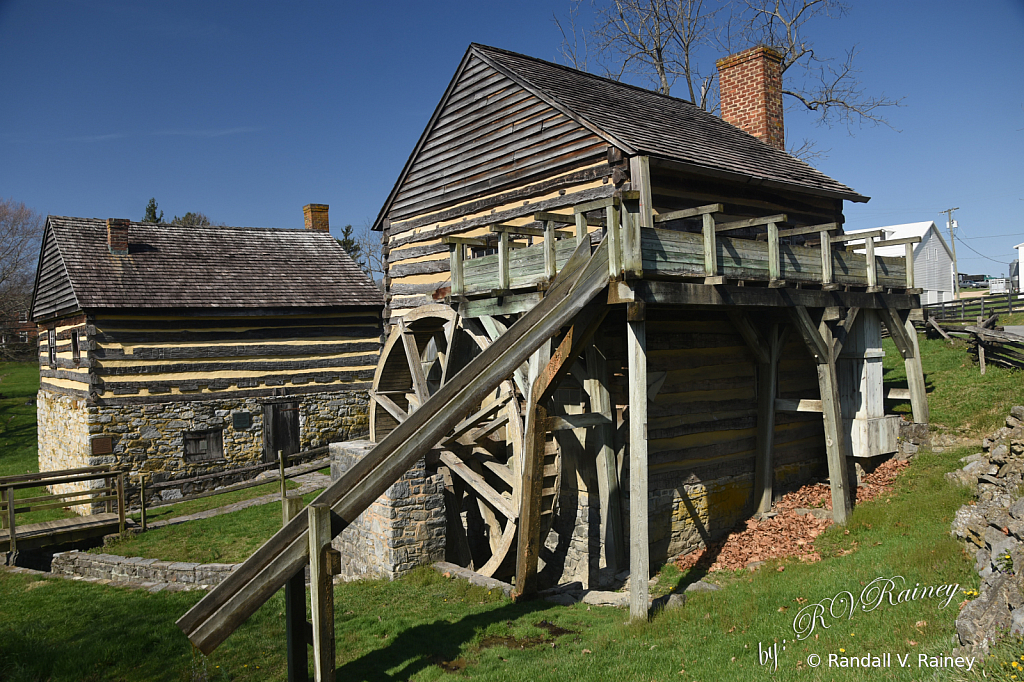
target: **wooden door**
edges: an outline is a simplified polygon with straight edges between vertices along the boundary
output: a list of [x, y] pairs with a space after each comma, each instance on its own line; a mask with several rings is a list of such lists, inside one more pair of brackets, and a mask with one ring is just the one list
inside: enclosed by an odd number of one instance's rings
[[300, 440], [299, 415], [299, 404], [297, 400], [287, 402], [277, 402], [264, 404], [263, 411], [263, 428], [264, 462], [277, 462], [277, 453], [280, 449], [287, 456], [298, 452]]

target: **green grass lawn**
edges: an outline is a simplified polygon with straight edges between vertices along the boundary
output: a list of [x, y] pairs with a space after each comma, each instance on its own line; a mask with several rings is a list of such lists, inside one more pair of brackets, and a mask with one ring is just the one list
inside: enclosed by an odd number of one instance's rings
[[[981, 376], [977, 363], [966, 350], [966, 345], [961, 341], [948, 342], [942, 339], [930, 340], [919, 334], [919, 340], [928, 395], [931, 423], [960, 434], [980, 436], [988, 433], [1003, 425], [1011, 406], [1024, 404], [1024, 371], [1012, 370], [989, 364], [985, 375]], [[886, 388], [907, 386], [904, 364], [890, 339], [885, 339], [884, 378]], [[891, 404], [894, 411], [910, 414], [909, 402]]]
[[[563, 607], [541, 601], [515, 602], [421, 568], [399, 581], [364, 581], [337, 586], [336, 595], [338, 680], [431, 680], [472, 678], [486, 680], [731, 680], [768, 678], [790, 680], [931, 679], [932, 671], [917, 667], [917, 655], [950, 652], [961, 591], [978, 586], [971, 559], [948, 532], [952, 516], [971, 497], [968, 490], [950, 486], [942, 477], [975, 448], [935, 453], [924, 449], [897, 481], [892, 493], [857, 506], [846, 526], [829, 528], [815, 543], [824, 560], [816, 563], [774, 562], [753, 573], [745, 570], [711, 574], [726, 589], [690, 596], [684, 608], [656, 615], [650, 623], [626, 624], [626, 610], [582, 605]], [[285, 677], [283, 599], [277, 594], [209, 657], [201, 657], [172, 623], [200, 598], [198, 593], [154, 594], [60, 580], [0, 573], [0, 680], [279, 680]], [[977, 436], [1000, 425], [1010, 405], [1024, 403], [1023, 375], [994, 368], [983, 378], [963, 349], [920, 338], [934, 423]], [[118, 553], [180, 560], [229, 562], [243, 559], [280, 526], [280, 505], [273, 504], [150, 532], [107, 550]], [[848, 592], [855, 601], [874, 579], [901, 576], [909, 586], [960, 585], [947, 609], [938, 599], [910, 601], [820, 618], [806, 638], [798, 639], [793, 623], [801, 609]], [[894, 669], [869, 671], [828, 667], [829, 656], [860, 656], [892, 653]], [[906, 386], [902, 363], [886, 341], [885, 379], [888, 386]], [[666, 566], [659, 581], [658, 591], [689, 583], [696, 577]], [[759, 658], [759, 649], [779, 644], [778, 671], [769, 671]], [[909, 667], [901, 668], [895, 656], [909, 654]], [[547, 622], [570, 632], [550, 635]], [[812, 655], [822, 658], [821, 668], [807, 664]]]
[[[269, 494], [280, 494], [280, 485], [277, 480], [266, 484], [236, 491], [215, 495], [208, 497], [155, 507], [147, 508], [147, 523], [201, 512]], [[286, 485], [288, 489], [298, 488], [299, 484], [292, 480], [287, 480]], [[141, 516], [140, 512], [134, 512], [129, 516], [138, 522]]]
[[[204, 519], [150, 530], [90, 551], [94, 553], [110, 553], [125, 556], [139, 556], [170, 561], [183, 561], [203, 563], [236, 563], [244, 560], [281, 527], [281, 506], [278, 501]], [[311, 502], [319, 492], [307, 493], [303, 498], [305, 504]], [[217, 500], [225, 495], [195, 501]], [[276, 481], [272, 492], [280, 490]]]
[[[35, 401], [39, 386], [39, 369], [37, 363], [27, 362], [0, 362], [0, 476], [11, 476], [38, 472], [38, 461]], [[25, 524], [74, 517], [75, 513], [59, 509], [53, 509], [17, 514], [16, 523]], [[16, 499], [50, 494], [45, 488], [35, 487], [15, 491]]]

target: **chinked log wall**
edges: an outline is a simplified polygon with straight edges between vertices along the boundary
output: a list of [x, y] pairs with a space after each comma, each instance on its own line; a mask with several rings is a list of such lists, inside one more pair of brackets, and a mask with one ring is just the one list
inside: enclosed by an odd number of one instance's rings
[[[40, 343], [41, 384], [38, 401], [40, 430], [39, 457], [42, 471], [115, 462], [135, 475], [145, 473], [149, 482], [204, 474], [260, 461], [263, 456], [262, 403], [276, 395], [290, 396], [298, 403], [302, 449], [366, 435], [368, 391], [379, 353], [380, 321], [376, 310], [332, 311], [234, 315], [169, 315], [81, 314], [55, 321], [56, 367], [49, 366], [49, 334]], [[222, 429], [223, 458], [216, 461], [185, 461], [182, 432]], [[71, 332], [79, 333], [80, 361], [72, 359]], [[247, 413], [249, 421], [235, 429], [231, 414]], [[109, 436], [110, 448], [92, 446]]]

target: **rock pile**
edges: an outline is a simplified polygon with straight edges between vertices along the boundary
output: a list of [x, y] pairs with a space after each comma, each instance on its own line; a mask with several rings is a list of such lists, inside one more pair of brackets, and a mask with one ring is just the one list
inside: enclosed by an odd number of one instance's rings
[[989, 644], [1007, 633], [1024, 634], [1024, 496], [1024, 406], [1014, 406], [1006, 420], [1006, 425], [983, 440], [983, 452], [963, 458], [965, 466], [946, 475], [947, 479], [976, 489], [977, 501], [959, 508], [952, 524], [952, 534], [965, 541], [976, 560], [975, 567], [982, 579], [978, 597], [966, 604], [959, 614], [956, 623], [960, 644], [975, 655], [987, 652]]

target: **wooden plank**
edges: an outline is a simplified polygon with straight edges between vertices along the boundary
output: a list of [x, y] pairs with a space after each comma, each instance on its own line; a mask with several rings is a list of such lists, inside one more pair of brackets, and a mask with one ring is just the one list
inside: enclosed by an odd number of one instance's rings
[[865, 250], [866, 275], [867, 279], [868, 291], [871, 291], [877, 287], [877, 277], [876, 262], [874, 250], [874, 239], [866, 239], [864, 243]]
[[618, 206], [620, 201], [618, 197], [608, 197], [605, 198], [578, 204], [574, 207], [574, 213], [580, 214], [613, 206]]
[[11, 553], [17, 552], [17, 529], [15, 516], [16, 512], [16, 504], [13, 486], [8, 486], [6, 493], [7, 509], [8, 514], [7, 525], [7, 530], [8, 548]]
[[779, 237], [782, 238], [817, 233], [826, 235], [822, 240], [828, 242], [828, 233], [840, 229], [841, 225], [838, 223], [827, 223], [825, 224], [814, 225], [796, 228], [792, 228], [779, 231]]
[[[310, 625], [306, 618], [306, 595], [304, 570], [300, 570], [288, 580], [284, 587], [285, 604], [286, 654], [288, 673], [288, 682], [308, 682], [308, 657], [307, 646], [313, 642], [309, 633]], [[303, 502], [301, 497], [286, 497], [282, 497], [282, 527], [302, 511]]]
[[832, 236], [830, 240], [833, 243], [845, 243], [863, 240], [871, 240], [877, 238], [884, 238], [884, 230], [877, 230]]
[[584, 242], [584, 240], [589, 239], [586, 216], [582, 213], [576, 213], [575, 216], [576, 239], [577, 247]]
[[[539, 305], [524, 314], [509, 331], [481, 353], [407, 420], [399, 425], [340, 479], [327, 488], [317, 499], [332, 505], [334, 525], [332, 530], [338, 532], [354, 519], [459, 421], [459, 411], [478, 404], [538, 348], [566, 324], [592, 299], [607, 287], [607, 244], [603, 242], [592, 255], [587, 244], [577, 249]], [[176, 622], [179, 627], [202, 652], [209, 653], [254, 612], [302, 566], [308, 557], [307, 520], [300, 515], [268, 541]]]
[[741, 335], [755, 357], [755, 361], [759, 364], [767, 364], [771, 362], [771, 353], [769, 345], [753, 324], [746, 313], [740, 309], [729, 309], [727, 314], [732, 324]]
[[444, 244], [451, 245], [472, 246], [485, 247], [489, 245], [487, 240], [479, 238], [452, 236], [448, 235], [441, 238], [441, 243]]
[[315, 682], [332, 682], [335, 678], [335, 633], [333, 587], [333, 577], [328, 569], [328, 561], [327, 552], [331, 550], [331, 540], [333, 536], [331, 525], [331, 510], [328, 504], [314, 501], [307, 509], [308, 521], [310, 584], [310, 596], [312, 617], [314, 678]]
[[465, 291], [465, 282], [463, 274], [464, 250], [464, 246], [457, 243], [450, 245], [450, 264], [449, 264], [452, 289], [452, 295], [455, 296], [463, 295]]
[[704, 213], [703, 218], [702, 233], [705, 270], [706, 277], [714, 277], [718, 275], [719, 268], [718, 265], [715, 223], [714, 216], [710, 213]]
[[774, 222], [769, 222], [767, 226], [768, 242], [768, 257], [769, 285], [782, 279], [779, 255], [779, 238], [777, 224]]
[[818, 325], [812, 320], [806, 306], [795, 306], [790, 312], [794, 325], [818, 364], [827, 363], [832, 355], [830, 347], [826, 345], [818, 331]]
[[914, 251], [913, 242], [906, 244], [905, 258], [906, 278], [906, 286], [908, 290], [912, 290], [915, 288], [914, 265]]
[[598, 413], [589, 412], [587, 413], [559, 415], [549, 417], [545, 426], [546, 430], [550, 432], [580, 428], [584, 428], [602, 425], [611, 425], [612, 421], [610, 417], [606, 415]]
[[[574, 225], [576, 221], [575, 214], [563, 214], [551, 212], [538, 212], [533, 214], [533, 220], [541, 222], [550, 222], [558, 224], [563, 224]], [[568, 236], [572, 233], [563, 230], [559, 230], [559, 236]]]
[[776, 215], [768, 216], [761, 218], [755, 218], [720, 224], [716, 225], [716, 232], [722, 232], [745, 228], [763, 226], [773, 223], [783, 223], [787, 222], [787, 214], [778, 214]]
[[648, 619], [649, 573], [650, 569], [648, 511], [647, 398], [646, 322], [641, 320], [627, 320], [627, 351], [629, 380], [629, 421], [630, 541], [630, 588], [629, 599], [631, 620]]
[[811, 399], [787, 399], [777, 398], [775, 401], [775, 410], [778, 412], [805, 412], [822, 413], [823, 409], [821, 400]]
[[891, 400], [904, 400], [902, 401], [910, 400], [911, 395], [909, 389], [891, 388], [886, 397]]
[[539, 560], [543, 489], [543, 461], [546, 442], [545, 433], [541, 425], [547, 421], [547, 409], [529, 400], [526, 416], [521, 495], [522, 502], [519, 519], [519, 543], [517, 553], [516, 584], [514, 596], [530, 595], [536, 591], [537, 564]]
[[608, 245], [608, 255], [609, 277], [615, 279], [620, 277], [622, 270], [622, 252], [620, 219], [621, 213], [618, 203], [606, 207], [606, 238]]
[[820, 236], [821, 264], [822, 275], [821, 282], [825, 285], [831, 285], [833, 282], [833, 262], [831, 248], [831, 240], [827, 231], [821, 231]]
[[514, 520], [516, 515], [510, 503], [496, 491], [476, 472], [456, 455], [448, 450], [441, 450], [440, 459], [446, 465], [452, 473], [456, 474], [484, 501], [508, 519]]
[[[620, 497], [620, 484], [615, 452], [615, 425], [609, 420], [608, 424], [596, 426], [590, 433], [593, 437], [593, 445], [588, 441], [588, 449], [596, 456], [598, 491], [601, 514], [601, 526], [606, 565], [614, 571], [620, 570], [626, 566], [626, 550], [623, 533]], [[591, 343], [586, 350], [587, 379], [583, 383], [590, 400], [593, 412], [611, 415], [613, 410], [609, 385], [609, 375], [606, 357], [597, 343]]]
[[656, 214], [653, 219], [655, 223], [665, 222], [724, 212], [724, 204], [716, 203], [692, 208]]
[[853, 307], [847, 310], [846, 318], [843, 321], [842, 326], [836, 330], [832, 351], [833, 357], [838, 357], [842, 352], [843, 347], [851, 332], [854, 324], [861, 308]]
[[[901, 320], [906, 334], [913, 346], [913, 357], [905, 360], [905, 369], [908, 380], [912, 410], [915, 422], [920, 423], [930, 423], [930, 411], [927, 399], [927, 392], [919, 348], [917, 332], [908, 314]], [[903, 315], [897, 314], [897, 320]]]
[[400, 422], [404, 421], [408, 418], [408, 414], [400, 407], [387, 395], [383, 393], [376, 393], [372, 395], [372, 400], [382, 407], [396, 419]]
[[[639, 155], [629, 158], [630, 168], [631, 184], [639, 194], [637, 198], [639, 202], [639, 220], [636, 226], [637, 235], [640, 228], [654, 228], [653, 211], [653, 200], [650, 167], [650, 160], [648, 156]], [[639, 238], [636, 243], [639, 249]]]
[[544, 276], [549, 279], [553, 279], [557, 273], [556, 254], [556, 236], [553, 222], [547, 221], [545, 224], [545, 230], [544, 241], [542, 245], [544, 252]]
[[767, 362], [759, 363], [757, 369], [757, 405], [758, 403], [756, 451], [753, 498], [758, 512], [767, 512], [771, 510], [773, 498], [774, 465], [773, 451], [774, 447], [775, 410], [778, 381], [778, 365], [781, 352], [785, 342], [786, 329], [774, 324], [770, 332]]

